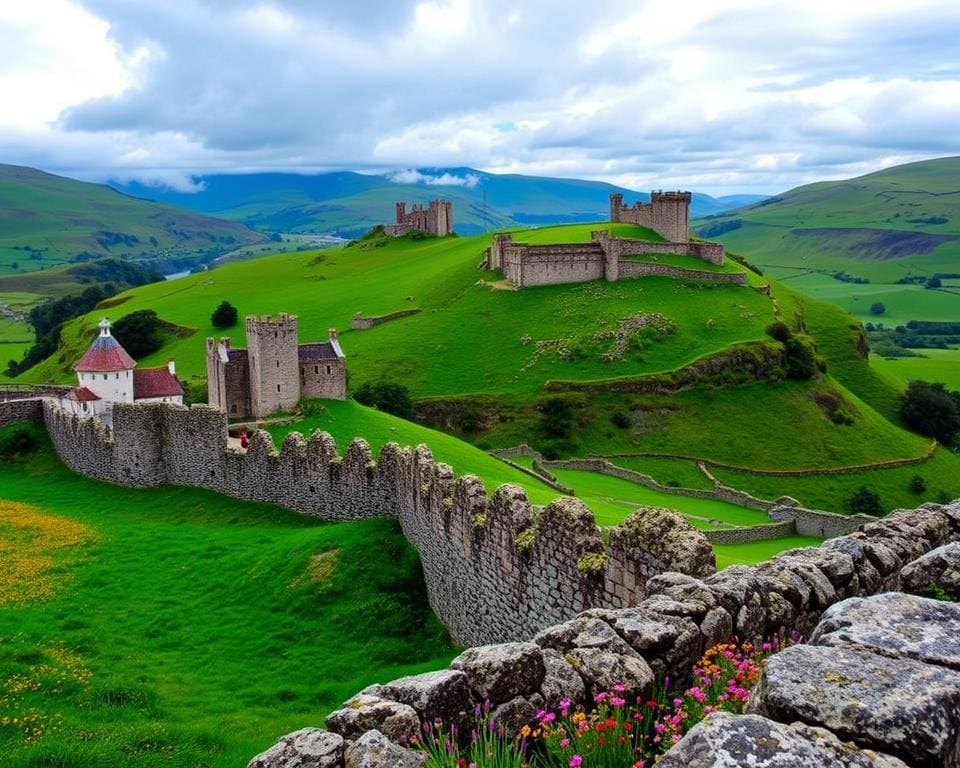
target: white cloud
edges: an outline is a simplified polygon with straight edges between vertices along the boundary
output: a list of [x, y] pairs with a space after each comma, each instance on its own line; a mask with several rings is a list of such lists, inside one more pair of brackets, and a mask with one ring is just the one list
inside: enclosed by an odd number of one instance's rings
[[480, 184], [480, 176], [470, 173], [458, 175], [447, 172], [438, 175], [423, 173], [415, 169], [405, 169], [386, 174], [386, 176], [391, 182], [399, 184], [422, 184], [430, 186], [452, 186], [472, 188]]
[[[94, 178], [133, 177], [189, 188], [192, 174], [212, 171], [417, 168], [440, 167], [436, 173], [419, 172], [416, 184], [468, 184], [470, 178], [441, 168], [471, 166], [490, 170], [599, 178], [641, 188], [687, 186], [707, 192], [773, 191], [820, 178], [835, 178], [897, 160], [960, 153], [960, 56], [955, 40], [960, 24], [960, 5], [948, 0], [838, 4], [833, 0], [690, 0], [681, 9], [671, 0], [614, 0], [593, 6], [570, 0], [528, 0], [520, 6], [506, 0], [331, 0], [235, 0], [215, 4], [202, 0], [35, 0], [0, 4], [0, 99], [13, 107], [0, 113], [1, 159]], [[397, 171], [391, 178], [405, 178], [417, 171]]]

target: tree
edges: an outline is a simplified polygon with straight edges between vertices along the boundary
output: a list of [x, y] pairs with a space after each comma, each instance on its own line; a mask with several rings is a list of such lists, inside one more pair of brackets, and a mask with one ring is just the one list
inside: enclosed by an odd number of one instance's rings
[[871, 314], [876, 315], [883, 315], [885, 312], [885, 305], [881, 302], [878, 301], [871, 304], [870, 309]]
[[413, 407], [408, 388], [400, 384], [389, 382], [380, 382], [376, 384], [366, 383], [362, 385], [354, 392], [353, 397], [359, 403], [376, 408], [384, 412], [406, 419], [411, 419], [413, 415]]
[[237, 309], [227, 301], [225, 300], [220, 303], [211, 316], [211, 321], [215, 328], [226, 328], [234, 326], [237, 323], [238, 315]]
[[818, 363], [814, 346], [808, 338], [801, 336], [794, 336], [787, 340], [784, 345], [786, 356], [786, 373], [788, 378], [800, 380], [807, 380], [816, 376], [818, 371]]
[[877, 516], [883, 516], [883, 510], [879, 495], [865, 486], [861, 486], [847, 501], [847, 506], [853, 513], [860, 514], [867, 514]]
[[905, 423], [913, 429], [923, 434], [934, 438], [944, 445], [951, 444], [960, 429], [960, 392], [948, 392], [942, 383], [932, 383], [921, 381], [911, 381], [902, 397], [900, 413]]
[[915, 475], [910, 481], [909, 488], [913, 493], [923, 493], [927, 488], [926, 482], [923, 477], [919, 475]]
[[148, 355], [160, 349], [163, 343], [159, 333], [162, 323], [154, 310], [140, 310], [124, 316], [114, 323], [112, 331], [117, 340], [133, 358], [137, 359]]
[[784, 343], [790, 339], [792, 334], [789, 327], [784, 323], [780, 321], [776, 321], [767, 326], [766, 333], [775, 340]]
[[940, 278], [935, 276], [928, 279], [925, 284], [925, 288], [930, 289], [936, 289], [941, 288], [942, 282]]

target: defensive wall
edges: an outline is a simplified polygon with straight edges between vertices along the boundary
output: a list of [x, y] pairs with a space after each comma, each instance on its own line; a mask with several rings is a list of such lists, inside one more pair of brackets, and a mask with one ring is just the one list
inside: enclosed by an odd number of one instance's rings
[[623, 204], [623, 194], [614, 193], [610, 195], [610, 221], [634, 224], [652, 229], [668, 240], [682, 242], [689, 241], [689, 207], [691, 200], [691, 192], [651, 192], [649, 204], [638, 202], [631, 206]]
[[663, 254], [691, 256], [710, 264], [721, 265], [724, 260], [724, 249], [721, 244], [704, 242], [653, 242], [613, 237], [604, 231], [595, 231], [591, 243], [578, 243], [535, 245], [514, 242], [510, 234], [496, 234], [486, 254], [486, 268], [499, 271], [518, 288], [540, 285], [573, 283], [604, 279], [611, 281], [649, 276], [659, 276], [746, 285], [746, 275], [739, 272], [722, 272], [705, 269], [694, 269], [653, 262], [633, 261], [626, 257]]
[[420, 554], [431, 607], [460, 645], [497, 642], [531, 634], [586, 609], [625, 607], [643, 598], [646, 580], [669, 569], [705, 577], [714, 571], [714, 555], [706, 539], [677, 514], [655, 511], [631, 516], [621, 525], [606, 532], [605, 542], [589, 509], [578, 500], [564, 497], [541, 509], [531, 506], [519, 486], [505, 485], [489, 495], [479, 479], [469, 475], [457, 478], [449, 466], [435, 461], [427, 447], [405, 448], [387, 443], [375, 461], [366, 442], [354, 439], [341, 458], [331, 436], [317, 431], [308, 440], [296, 432], [286, 436], [278, 453], [268, 432], [253, 431], [246, 454], [228, 447], [226, 414], [206, 406], [114, 405], [112, 431], [96, 419], [77, 419], [49, 401], [43, 405], [43, 418], [55, 449], [66, 465], [82, 475], [121, 485], [147, 487], [168, 484], [201, 487], [244, 500], [275, 503], [326, 520], [346, 521], [372, 517], [397, 517], [404, 535]]
[[351, 327], [354, 329], [368, 329], [377, 325], [420, 313], [420, 308], [413, 308], [377, 316], [365, 316], [360, 313], [356, 313], [351, 320]]
[[[876, 752], [860, 753], [860, 748], [915, 751], [923, 760], [910, 765], [955, 765], [918, 750], [917, 734], [927, 746], [933, 733], [943, 743], [943, 754], [956, 755], [958, 725], [954, 717], [929, 714], [955, 710], [955, 699], [927, 689], [934, 679], [960, 689], [954, 669], [960, 668], [960, 608], [950, 603], [887, 593], [894, 590], [925, 591], [931, 583], [953, 584], [941, 563], [955, 557], [960, 535], [960, 501], [948, 505], [928, 504], [913, 510], [900, 510], [853, 533], [813, 547], [791, 550], [755, 566], [732, 566], [702, 579], [669, 572], [648, 580], [646, 597], [633, 607], [587, 611], [511, 643], [468, 648], [446, 668], [367, 687], [326, 718], [326, 730], [311, 727], [290, 735], [251, 762], [248, 768], [272, 768], [291, 764], [300, 744], [327, 745], [328, 768], [360, 766], [367, 755], [389, 756], [391, 765], [416, 765], [420, 762], [401, 745], [436, 718], [453, 724], [486, 702], [495, 721], [512, 730], [535, 721], [538, 710], [556, 710], [564, 697], [571, 708], [591, 706], [594, 696], [618, 682], [626, 700], [649, 698], [656, 682], [669, 678], [669, 690], [681, 690], [688, 684], [693, 666], [708, 647], [736, 638], [756, 644], [767, 638], [794, 634], [812, 639], [773, 656], [747, 708], [762, 715], [729, 718], [716, 730], [733, 736], [727, 753], [715, 743], [688, 744], [720, 715], [711, 716], [661, 761], [667, 766], [768, 765], [908, 768], [906, 763], [880, 759]], [[778, 678], [772, 673], [779, 660], [816, 652], [843, 665], [854, 645], [869, 645], [869, 659], [892, 658], [880, 677], [857, 668], [858, 678], [852, 682], [846, 669], [794, 668]], [[802, 695], [784, 716], [770, 710], [771, 687], [780, 684], [832, 687], [830, 695]], [[897, 668], [916, 664], [903, 657], [937, 663], [926, 683], [908, 680], [892, 699], [889, 680]], [[812, 722], [838, 732], [841, 737], [792, 724], [817, 714], [828, 715]], [[870, 716], [865, 718], [864, 684], [878, 689], [869, 694]], [[882, 718], [885, 739], [877, 739], [877, 718]], [[844, 698], [842, 715], [829, 703]]]

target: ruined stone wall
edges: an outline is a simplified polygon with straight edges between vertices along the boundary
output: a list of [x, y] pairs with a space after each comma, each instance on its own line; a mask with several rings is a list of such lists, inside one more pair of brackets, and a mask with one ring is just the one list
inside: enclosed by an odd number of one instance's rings
[[825, 538], [847, 535], [867, 524], [877, 523], [879, 519], [868, 515], [844, 515], [817, 510], [812, 510], [797, 506], [777, 506], [769, 512], [772, 520], [792, 521], [795, 525], [798, 534], [814, 536]]
[[393, 236], [399, 236], [411, 231], [420, 231], [441, 237], [451, 234], [453, 230], [452, 202], [447, 200], [431, 200], [426, 207], [419, 204], [414, 204], [410, 211], [406, 211], [406, 202], [396, 202], [396, 223], [392, 225], [385, 225], [384, 231]]
[[741, 544], [774, 539], [797, 534], [795, 522], [791, 520], [772, 524], [731, 528], [726, 529], [720, 528], [708, 530], [704, 532], [707, 539], [713, 544]]
[[610, 195], [610, 222], [630, 223], [652, 229], [669, 241], [684, 242], [689, 241], [689, 208], [691, 197], [690, 192], [651, 192], [651, 202], [646, 204], [638, 202], [631, 206], [623, 206], [623, 195], [614, 193]]
[[33, 399], [15, 400], [0, 402], [0, 427], [18, 421], [38, 421], [42, 420], [42, 400], [38, 398]]
[[604, 544], [591, 512], [577, 499], [561, 498], [541, 511], [531, 506], [518, 486], [502, 486], [489, 498], [480, 480], [469, 475], [456, 480], [450, 467], [435, 462], [425, 445], [415, 449], [384, 445], [376, 462], [364, 441], [353, 440], [342, 459], [331, 436], [317, 432], [307, 440], [295, 432], [286, 437], [278, 453], [268, 432], [254, 430], [246, 454], [227, 447], [226, 414], [209, 406], [115, 405], [112, 433], [96, 419], [79, 420], [52, 403], [44, 404], [44, 419], [54, 446], [64, 463], [76, 472], [109, 482], [137, 487], [171, 484], [208, 488], [243, 500], [274, 503], [330, 521], [397, 516], [404, 534], [420, 554], [431, 605], [457, 642], [465, 644], [503, 641], [533, 632], [588, 608], [623, 607], [642, 598], [647, 579], [669, 568], [705, 577], [714, 571], [713, 553], [705, 537], [672, 513], [650, 512], [609, 531], [609, 545]]
[[412, 315], [417, 314], [421, 311], [418, 307], [412, 309], [402, 310], [384, 315], [368, 317], [358, 313], [353, 316], [351, 323], [352, 328], [361, 330], [368, 329], [380, 324]]
[[682, 268], [664, 264], [637, 262], [622, 260], [619, 263], [619, 273], [621, 278], [634, 278], [650, 276], [662, 276], [682, 279], [743, 285], [747, 282], [746, 275], [740, 272], [730, 273]]
[[508, 244], [502, 248], [502, 268], [504, 277], [519, 287], [582, 282], [604, 278], [604, 256], [600, 248], [593, 244], [535, 245]]

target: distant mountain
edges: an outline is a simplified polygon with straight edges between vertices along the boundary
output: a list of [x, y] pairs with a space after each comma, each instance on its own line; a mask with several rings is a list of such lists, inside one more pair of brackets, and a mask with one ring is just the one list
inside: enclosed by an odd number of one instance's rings
[[[133, 183], [112, 185], [127, 194], [229, 219], [265, 231], [300, 232], [332, 232], [349, 238], [363, 233], [376, 224], [392, 221], [395, 201], [422, 202], [439, 197], [453, 200], [455, 229], [464, 236], [503, 227], [603, 220], [608, 216], [610, 192], [622, 192], [628, 201], [649, 200], [649, 193], [639, 193], [602, 182], [517, 175], [492, 174], [465, 167], [416, 169], [381, 176], [342, 172], [308, 175], [274, 173], [200, 176], [194, 180], [201, 191], [191, 193]], [[694, 216], [712, 215], [763, 197], [746, 195], [717, 198], [695, 192], [692, 205]]]
[[240, 247], [267, 240], [264, 235], [241, 224], [128, 196], [104, 185], [86, 183], [24, 167], [0, 164], [0, 276], [33, 272], [63, 265], [83, 263], [105, 257], [133, 260], [160, 271], [188, 268]]

